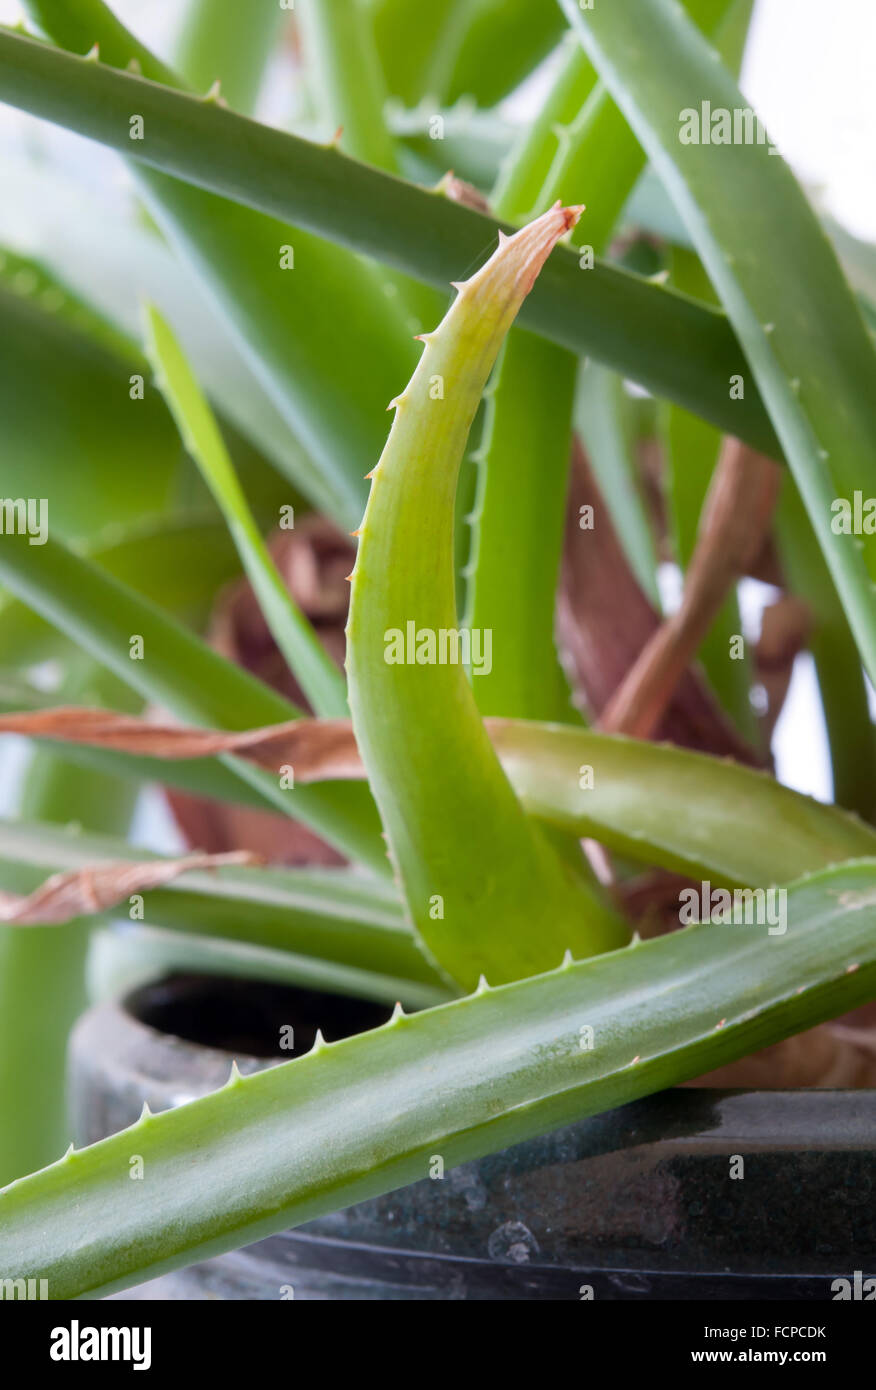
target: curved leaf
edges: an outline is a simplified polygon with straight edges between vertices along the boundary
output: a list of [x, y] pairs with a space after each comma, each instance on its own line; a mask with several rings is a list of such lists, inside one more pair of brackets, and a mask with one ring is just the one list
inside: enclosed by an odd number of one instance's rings
[[[472, 987], [482, 972], [502, 981], [533, 973], [559, 960], [567, 946], [582, 954], [619, 944], [626, 929], [580, 878], [574, 879], [537, 829], [529, 824], [492, 751], [466, 675], [456, 615], [453, 534], [455, 491], [468, 434], [495, 358], [521, 302], [557, 240], [575, 220], [576, 211], [557, 207], [502, 244], [488, 264], [463, 286], [439, 329], [426, 336], [422, 358], [403, 395], [394, 402], [395, 418], [386, 448], [375, 469], [353, 574], [347, 650], [350, 705], [356, 737], [381, 814], [412, 921], [437, 960], [460, 985]], [[472, 660], [473, 681], [491, 661], [491, 634], [486, 632], [482, 654]]]

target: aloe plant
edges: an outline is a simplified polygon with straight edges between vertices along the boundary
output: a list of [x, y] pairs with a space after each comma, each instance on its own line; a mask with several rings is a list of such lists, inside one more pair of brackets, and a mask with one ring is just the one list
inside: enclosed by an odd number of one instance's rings
[[[0, 1137], [0, 1272], [48, 1280], [53, 1299], [102, 1296], [425, 1177], [432, 1154], [457, 1164], [703, 1074], [842, 1015], [876, 997], [876, 745], [866, 679], [876, 672], [873, 527], [845, 536], [830, 524], [837, 499], [873, 493], [875, 351], [854, 291], [788, 168], [755, 141], [707, 148], [678, 141], [679, 111], [700, 97], [733, 108], [749, 0], [625, 0], [624, 5], [547, 4], [304, 0], [288, 13], [190, 3], [171, 61], [157, 58], [100, 0], [26, 0], [33, 31], [0, 31], [0, 100], [117, 150], [134, 172], [132, 207], [116, 250], [145, 302], [137, 343], [124, 297], [91, 293], [61, 246], [0, 248], [4, 490], [0, 505], [0, 733], [32, 740], [21, 798], [0, 820]], [[138, 981], [183, 968], [289, 984], [396, 1006], [386, 1025], [241, 1078], [66, 1156], [62, 1061], [68, 1029], [84, 1004], [88, 946], [129, 949]], [[241, 824], [256, 811], [284, 847], [307, 826], [332, 866], [194, 860], [141, 847], [126, 822], [145, 784]], [[809, 643], [818, 668], [834, 771], [834, 805], [803, 796], [774, 777], [768, 747], [797, 648]], [[730, 536], [722, 434], [743, 442], [749, 477], [785, 470], [777, 512], [759, 514], [761, 548], [728, 573], [714, 538]], [[778, 676], [741, 633], [735, 582], [751, 571], [807, 605]], [[726, 895], [784, 892], [786, 921], [725, 931], [716, 917], [682, 929], [681, 896], [700, 880]], [[684, 225], [641, 246], [616, 233], [647, 163]], [[266, 67], [293, 25], [300, 58], [285, 130], [254, 119]], [[709, 630], [699, 647], [661, 611], [658, 561], [672, 554], [695, 609], [707, 578]], [[326, 627], [314, 527], [329, 524], [336, 555], [349, 554], [349, 590]], [[532, 123], [492, 110], [555, 47], [546, 98]], [[672, 930], [651, 940], [631, 889], [657, 875], [677, 893]], [[652, 738], [630, 738], [612, 696], [641, 680]], [[119, 1182], [135, 1150], [154, 1176], [137, 1202]], [[445, 132], [481, 181], [466, 187], [442, 159]], [[27, 524], [30, 486], [49, 506], [46, 534]], [[35, 1086], [37, 1033], [51, 1061], [51, 1087]], [[141, 918], [119, 926], [130, 884], [140, 884]], [[214, 311], [206, 311], [177, 291], [193, 275]], [[224, 367], [205, 348], [204, 322], [223, 337]], [[140, 268], [145, 237], [156, 253], [148, 286]], [[445, 175], [421, 185], [412, 168]]]

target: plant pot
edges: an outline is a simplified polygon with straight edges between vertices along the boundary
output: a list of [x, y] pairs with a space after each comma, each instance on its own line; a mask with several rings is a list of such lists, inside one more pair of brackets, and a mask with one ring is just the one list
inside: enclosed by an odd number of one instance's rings
[[[161, 1278], [119, 1297], [175, 1299], [281, 1299], [385, 1299], [578, 1299], [588, 1296], [613, 1299], [832, 1299], [831, 1280], [873, 1267], [876, 1248], [876, 1205], [872, 1200], [876, 1122], [876, 1093], [869, 1091], [733, 1091], [674, 1089], [587, 1120], [398, 1191]], [[330, 1041], [384, 1021], [383, 1007], [314, 992], [215, 976], [176, 975], [91, 1010], [78, 1023], [71, 1041], [71, 1082], [77, 1143], [92, 1142], [135, 1122], [145, 1100], [155, 1112], [211, 1091], [227, 1081], [232, 1055], [244, 1073], [290, 1059], [278, 1046], [281, 1026], [293, 1024], [297, 1051], [308, 1051], [317, 1024]]]

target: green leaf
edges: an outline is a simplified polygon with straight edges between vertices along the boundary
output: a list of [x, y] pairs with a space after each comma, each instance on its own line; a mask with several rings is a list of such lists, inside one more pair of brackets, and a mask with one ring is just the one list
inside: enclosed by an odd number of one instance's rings
[[581, 384], [576, 404], [575, 418], [595, 476], [628, 561], [641, 588], [658, 612], [662, 607], [657, 582], [657, 553], [639, 473], [637, 453], [638, 433], [634, 402], [620, 377], [595, 363], [588, 363], [581, 375]]
[[578, 364], [575, 356], [522, 330], [512, 330], [489, 390], [483, 443], [474, 457], [480, 462], [476, 503], [471, 518], [473, 544], [465, 627], [493, 633], [493, 667], [472, 683], [479, 711], [487, 715], [579, 722], [553, 640], [556, 594], [565, 526], [573, 406]]
[[[379, 807], [412, 920], [435, 958], [462, 986], [473, 986], [482, 972], [496, 980], [515, 978], [556, 962], [567, 947], [582, 953], [604, 949], [622, 939], [624, 927], [580, 880], [572, 879], [536, 828], [528, 823], [497, 762], [479, 716], [462, 658], [456, 612], [453, 543], [455, 490], [468, 434], [493, 363], [521, 302], [553, 245], [574, 219], [557, 208], [503, 244], [485, 268], [465, 284], [440, 327], [427, 337], [420, 363], [396, 406], [390, 438], [375, 470], [353, 575], [347, 653], [350, 704], [356, 737]], [[429, 665], [408, 649], [416, 632], [434, 645]], [[480, 658], [472, 645], [472, 682], [491, 661], [486, 632]], [[448, 642], [442, 662], [437, 643]]]
[[[686, 571], [696, 544], [701, 514], [722, 446], [722, 436], [705, 422], [676, 406], [664, 405], [661, 411], [661, 431], [665, 464], [667, 509], [676, 557], [682, 569]], [[756, 747], [759, 741], [757, 725], [750, 699], [751, 679], [751, 662], [746, 650], [741, 659], [729, 660], [730, 639], [743, 632], [737, 594], [731, 591], [698, 651], [698, 659], [723, 708], [731, 715], [741, 733]], [[708, 299], [714, 295], [698, 257], [682, 248], [674, 248], [672, 255], [672, 280], [682, 291]]]
[[573, 0], [562, 0], [563, 8], [669, 190], [739, 337], [789, 462], [871, 678], [876, 678], [876, 536], [837, 535], [832, 529], [834, 500], [876, 496], [876, 350], [832, 249], [790, 170], [766, 143], [686, 143], [686, 133], [696, 135], [703, 102], [710, 102], [712, 111], [745, 111], [745, 99], [710, 47], [683, 13], [665, 0], [638, 0], [581, 11]]
[[[876, 855], [876, 831], [845, 811], [790, 790], [767, 775], [733, 762], [673, 747], [561, 725], [492, 718], [485, 721], [488, 734], [506, 774], [527, 811], [550, 826], [577, 837], [594, 837], [629, 858], [696, 875], [707, 874], [723, 887], [778, 881], [854, 857]], [[166, 760], [56, 742], [52, 746], [72, 760], [90, 756], [98, 767], [124, 775], [155, 778], [204, 795], [256, 805], [253, 788], [239, 784], [222, 762], [212, 759]], [[6, 678], [0, 684], [0, 710], [45, 709], [54, 701]], [[320, 726], [312, 721], [303, 733], [312, 746]], [[330, 727], [331, 747], [337, 753], [339, 731], [335, 722]], [[319, 779], [318, 763], [301, 775], [315, 781]], [[356, 776], [351, 748], [349, 776]]]
[[238, 0], [187, 0], [183, 25], [176, 44], [176, 66], [195, 89], [206, 92], [216, 80], [220, 81], [222, 94], [232, 107], [243, 112], [253, 111], [268, 61], [287, 13], [276, 0], [250, 0], [244, 11]]
[[472, 96], [481, 106], [492, 106], [510, 93], [551, 51], [563, 35], [562, 18], [552, 3], [532, 5], [531, 0], [458, 0], [459, 23], [448, 44], [437, 50], [426, 79], [426, 92], [437, 92], [450, 103], [463, 96]]
[[685, 873], [710, 874], [724, 886], [777, 883], [852, 857], [876, 855], [876, 832], [847, 813], [790, 790], [767, 775], [735, 763], [665, 745], [577, 729], [512, 721], [490, 720], [490, 734], [505, 771], [527, 810], [564, 830], [598, 839], [610, 848], [635, 859]]
[[[186, 623], [198, 628], [206, 621], [220, 587], [240, 573], [240, 563], [232, 541], [222, 520], [196, 513], [182, 512], [175, 515], [105, 530], [91, 542], [80, 547], [80, 551], [96, 565]], [[28, 667], [46, 659], [71, 656], [75, 648], [68, 638], [8, 592], [0, 595], [0, 666]]]
[[[447, 991], [440, 985], [420, 984], [318, 957], [255, 945], [249, 942], [166, 930], [148, 925], [126, 923], [120, 931], [117, 927], [97, 931], [92, 938], [88, 961], [88, 974], [92, 997], [116, 998], [171, 973], [215, 974], [297, 986], [364, 999], [392, 1007], [398, 1001], [408, 1008], [426, 1007], [447, 999]], [[56, 1154], [60, 1145], [56, 1143], [50, 1153]], [[21, 1171], [32, 1171], [35, 1165]]]
[[543, 209], [540, 197], [552, 160], [558, 149], [563, 130], [576, 118], [597, 82], [595, 70], [573, 34], [567, 33], [562, 42], [558, 69], [551, 85], [532, 120], [527, 123], [504, 156], [491, 197], [491, 204], [499, 215], [523, 219]]
[[325, 716], [345, 716], [347, 712], [345, 680], [325, 651], [307, 619], [295, 603], [278, 572], [251, 513], [213, 415], [176, 339], [164, 319], [151, 305], [146, 308], [147, 349], [159, 384], [185, 445], [198, 466], [226, 520], [262, 612], [278, 646], [315, 712]]
[[[86, 1004], [85, 964], [93, 922], [86, 918], [69, 921], [61, 933], [49, 928], [22, 929], [0, 925], [0, 1183], [6, 1183], [52, 1161], [67, 1134], [66, 1067], [68, 1035]], [[46, 838], [63, 833], [51, 822], [71, 817], [96, 829], [125, 828], [131, 818], [137, 789], [105, 773], [70, 778], [66, 764], [54, 757], [49, 744], [35, 747], [20, 783], [17, 813], [42, 818]], [[118, 682], [105, 671], [96, 670], [88, 658], [80, 655], [62, 679], [62, 699], [119, 697]], [[23, 871], [16, 855], [11, 870], [17, 881]], [[14, 881], [7, 885], [14, 890], [31, 886]], [[128, 706], [136, 710], [140, 702], [128, 699]]]
[[[47, 498], [50, 533], [68, 538], [94, 534], [106, 525], [157, 516], [169, 508], [184, 460], [162, 402], [154, 395], [132, 400], [130, 377], [139, 367], [92, 337], [62, 313], [45, 307], [58, 301], [44, 296], [53, 287], [36, 265], [19, 262], [11, 272], [7, 287], [0, 288], [0, 441], [3, 458], [3, 485], [5, 497]], [[119, 467], [120, 455], [128, 461], [125, 470]]]
[[[361, 458], [378, 453], [385, 439], [384, 403], [407, 376], [414, 358], [403, 314], [392, 305], [378, 272], [347, 253], [272, 217], [262, 216], [146, 167], [135, 166], [138, 184], [158, 225], [195, 271], [236, 336], [251, 365], [309, 455], [321, 466], [324, 482], [312, 499], [344, 525], [355, 525], [365, 500]], [[107, 74], [106, 62], [124, 69], [133, 58], [152, 83], [142, 83], [171, 97], [179, 80], [122, 26], [99, 0], [27, 0], [27, 8], [45, 32], [73, 48], [99, 44], [100, 62], [87, 65]], [[130, 158], [152, 139], [153, 121], [142, 103], [129, 108], [122, 121], [127, 132], [122, 150]], [[191, 106], [231, 114], [215, 101], [186, 97]], [[143, 118], [143, 139], [132, 139], [132, 113]], [[45, 43], [34, 47], [48, 53]]]
[[[393, 1021], [382, 1028], [317, 1049], [307, 1056], [241, 1079], [234, 1072], [224, 1089], [139, 1123], [5, 1189], [0, 1199], [0, 1266], [22, 1277], [46, 1278], [54, 1299], [93, 1297], [128, 1287], [195, 1260], [207, 1258], [427, 1176], [429, 1157], [439, 1151], [450, 1167], [694, 1077], [864, 1003], [876, 996], [876, 862], [869, 860], [810, 878], [787, 892], [787, 933], [770, 936], [766, 927], [698, 925], [633, 947]], [[151, 1178], [133, 1202], [128, 1180], [130, 1153], [141, 1154]], [[582, 1025], [593, 1029], [593, 1048], [582, 1048]]]
[[434, 0], [427, 6], [412, 6], [409, 0], [365, 0], [378, 51], [389, 90], [407, 104], [413, 105], [425, 94], [424, 75], [431, 56], [443, 33], [451, 22], [455, 10], [459, 10], [461, 0]]
[[[152, 82], [76, 58], [14, 34], [0, 32], [0, 98], [117, 149], [145, 163], [367, 254], [442, 289], [465, 267], [478, 264], [495, 237], [495, 221], [461, 204], [350, 160], [335, 149], [323, 148]], [[728, 377], [744, 368], [744, 358], [724, 315], [604, 262], [582, 272], [577, 257], [567, 250], [554, 258], [521, 311], [521, 324], [580, 354], [591, 354], [655, 393], [677, 401], [770, 454], [778, 450], [776, 436], [751, 383], [742, 402], [728, 400]], [[128, 120], [132, 110], [143, 115], [146, 140], [130, 142]], [[344, 347], [344, 338], [333, 332], [333, 350]], [[377, 353], [358, 357], [359, 369]], [[228, 262], [228, 273], [239, 279], [239, 269]]]
[[[177, 933], [239, 943], [294, 955], [297, 959], [346, 968], [356, 974], [359, 992], [404, 998], [412, 1004], [432, 1003], [447, 996], [447, 989], [419, 951], [404, 917], [397, 895], [390, 886], [343, 869], [219, 868], [205, 872], [191, 871], [164, 888], [143, 892], [144, 922]], [[50, 873], [77, 870], [114, 860], [143, 861], [162, 858], [123, 840], [46, 823], [0, 820], [0, 886], [23, 894], [36, 888]], [[67, 927], [51, 928], [59, 936]]]
[[[287, 700], [220, 656], [164, 612], [50, 538], [44, 546], [30, 547], [27, 537], [7, 536], [0, 550], [0, 580], [20, 598], [79, 644], [142, 696], [173, 712], [180, 719], [216, 728], [252, 727], [294, 718], [298, 712]], [[353, 858], [361, 858], [381, 874], [387, 870], [376, 812], [367, 789], [341, 786], [281, 789], [276, 776], [233, 758], [226, 764], [286, 814], [302, 820]], [[143, 659], [132, 659], [132, 638], [143, 638]]]
[[866, 684], [857, 648], [834, 585], [793, 479], [785, 477], [776, 516], [776, 535], [782, 566], [790, 589], [807, 603], [813, 623], [807, 642], [813, 656], [828, 739], [833, 781], [833, 795], [836, 802], [870, 821], [876, 820], [876, 732], [869, 708]]

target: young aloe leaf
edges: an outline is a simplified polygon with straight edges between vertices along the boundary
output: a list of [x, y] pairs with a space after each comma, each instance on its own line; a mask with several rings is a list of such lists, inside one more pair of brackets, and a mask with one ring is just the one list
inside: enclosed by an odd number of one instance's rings
[[[319, 234], [444, 289], [460, 267], [479, 263], [495, 234], [495, 223], [473, 209], [355, 162], [338, 152], [253, 122], [219, 106], [126, 73], [77, 58], [15, 34], [0, 32], [0, 99], [80, 132], [148, 165]], [[521, 311], [521, 324], [580, 354], [591, 354], [658, 395], [673, 399], [771, 455], [780, 448], [753, 382], [741, 400], [729, 401], [727, 384], [732, 374], [744, 371], [744, 357], [724, 315], [601, 261], [584, 272], [576, 255], [566, 250], [553, 258]], [[144, 117], [144, 140], [132, 143], [128, 121], [132, 111]], [[239, 280], [239, 263], [228, 271]], [[344, 345], [334, 336], [333, 349]]]
[[[351, 709], [357, 739], [381, 812], [412, 920], [440, 964], [463, 986], [473, 986], [482, 972], [501, 981], [533, 973], [567, 949], [590, 953], [623, 940], [624, 928], [581, 883], [572, 880], [538, 831], [528, 823], [491, 750], [461, 659], [461, 634], [457, 628], [453, 558], [454, 494], [467, 436], [492, 365], [519, 306], [554, 244], [573, 222], [575, 213], [558, 207], [503, 244], [480, 273], [464, 284], [440, 328], [426, 336], [422, 359], [404, 394], [394, 402], [395, 418], [386, 448], [375, 470], [353, 575], [347, 658]], [[472, 679], [491, 664], [491, 633], [473, 634]], [[479, 638], [484, 644], [479, 658], [473, 650]]]
[[[135, 1125], [6, 1188], [0, 1196], [0, 1266], [22, 1277], [46, 1278], [52, 1299], [95, 1298], [425, 1177], [436, 1151], [449, 1167], [694, 1077], [866, 1002], [876, 995], [876, 861], [870, 860], [812, 877], [788, 889], [784, 934], [770, 934], [767, 926], [701, 925], [406, 1017], [398, 1014], [385, 1027], [327, 1046], [320, 1041], [310, 1055], [230, 1083], [210, 1095], [158, 1115], [144, 1114]], [[149, 1178], [133, 1201], [127, 1177], [131, 1152], [141, 1155]], [[594, 1045], [581, 1045], [584, 1025]]]
[[[294, 718], [298, 712], [288, 701], [240, 668], [225, 660], [165, 613], [50, 537], [44, 546], [31, 547], [26, 536], [7, 536], [0, 548], [0, 580], [22, 600], [71, 637], [142, 696], [172, 711], [177, 717], [214, 727], [239, 728]], [[255, 786], [280, 810], [310, 825], [354, 859], [361, 858], [379, 872], [387, 872], [376, 811], [366, 787], [283, 788], [278, 776], [235, 760], [236, 774]]]
[[[851, 518], [854, 497], [876, 497], [876, 350], [832, 249], [791, 172], [750, 119], [747, 130], [740, 119], [747, 106], [734, 81], [682, 10], [662, 0], [638, 0], [581, 11], [574, 0], [562, 0], [563, 8], [670, 191], [742, 343], [790, 465], [871, 677], [876, 679], [876, 536], [836, 530], [836, 503], [844, 502]], [[714, 138], [712, 113], [723, 122]]]
[[183, 354], [167, 323], [151, 305], [146, 308], [147, 348], [160, 387], [178, 427], [183, 442], [200, 469], [226, 519], [266, 621], [293, 674], [316, 713], [326, 716], [344, 716], [348, 710], [344, 680], [285, 586], [254, 521], [214, 417]]

